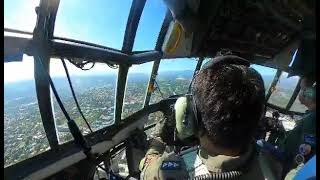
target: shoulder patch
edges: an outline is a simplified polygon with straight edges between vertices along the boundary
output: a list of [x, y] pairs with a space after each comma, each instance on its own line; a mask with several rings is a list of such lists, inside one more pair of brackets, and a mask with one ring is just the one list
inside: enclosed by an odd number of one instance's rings
[[180, 170], [182, 165], [181, 166], [181, 162], [179, 161], [163, 161], [161, 165], [161, 170]]

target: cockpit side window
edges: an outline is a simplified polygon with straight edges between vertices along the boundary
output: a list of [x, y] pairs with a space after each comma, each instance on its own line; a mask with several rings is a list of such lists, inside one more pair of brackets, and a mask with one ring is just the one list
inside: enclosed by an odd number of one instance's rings
[[295, 88], [296, 87], [299, 80], [299, 76], [295, 76], [288, 78], [288, 73], [286, 72], [282, 72], [278, 82], [275, 87], [272, 87], [272, 93], [268, 101], [268, 103], [275, 105], [282, 108], [285, 108], [291, 97]]
[[126, 88], [123, 107], [122, 115], [122, 119], [127, 117], [130, 115], [143, 108], [145, 96], [147, 91], [147, 88], [152, 68], [152, 62], [149, 62], [144, 64], [138, 65], [133, 65], [133, 66], [129, 68], [129, 72], [128, 72]]
[[264, 81], [264, 84], [266, 93], [267, 93], [269, 89], [275, 75], [277, 71], [276, 69], [268, 67], [255, 64], [253, 64], [249, 67], [251, 67], [258, 71], [261, 75]]
[[154, 91], [151, 96], [150, 104], [156, 103], [163, 99], [167, 98], [172, 95], [184, 94], [188, 92], [188, 89], [193, 76], [194, 71], [197, 64], [196, 58], [178, 58], [176, 59], [165, 59], [161, 60], [156, 79], [155, 87]]
[[304, 112], [308, 109], [307, 108], [305, 105], [301, 104], [299, 100], [299, 96], [297, 96], [295, 100], [290, 109], [290, 111], [298, 112], [302, 113], [306, 113]]
[[49, 143], [47, 139], [41, 119], [36, 93], [34, 75], [34, 62], [33, 57], [24, 55], [22, 62], [16, 62], [4, 63], [4, 165], [5, 167], [19, 162], [32, 157], [50, 149]]
[[[112, 125], [114, 121], [115, 89], [118, 69], [111, 69], [108, 65], [104, 64], [96, 63], [92, 69], [85, 71], [78, 68], [66, 60], [65, 60], [76, 96], [82, 111], [93, 131]], [[90, 131], [78, 110], [74, 101], [62, 63], [60, 59], [51, 59], [50, 64], [50, 71], [54, 84], [65, 107], [69, 114], [75, 121], [84, 135], [89, 134]], [[68, 128], [66, 119], [57, 103], [56, 99], [52, 94], [55, 123], [59, 141], [59, 143], [63, 143], [72, 140], [73, 138]]]

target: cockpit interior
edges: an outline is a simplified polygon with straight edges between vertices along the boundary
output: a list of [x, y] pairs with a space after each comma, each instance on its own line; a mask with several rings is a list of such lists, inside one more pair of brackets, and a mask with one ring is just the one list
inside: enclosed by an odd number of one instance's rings
[[205, 62], [218, 55], [233, 54], [249, 60], [252, 67], [262, 75], [266, 91], [266, 113], [257, 137], [266, 139], [275, 144], [285, 131], [293, 129], [307, 109], [298, 100], [301, 77], [304, 73], [315, 73], [315, 41], [316, 37], [315, 22], [315, 1], [292, 1], [280, 0], [242, 1], [170, 0], [92, 1], [58, 0], [41, 0], [33, 2], [14, 0], [4, 0], [4, 179], [127, 179], [139, 176], [139, 162], [143, 156], [149, 136], [158, 121], [171, 115], [171, 108], [177, 99], [188, 91], [192, 78]]

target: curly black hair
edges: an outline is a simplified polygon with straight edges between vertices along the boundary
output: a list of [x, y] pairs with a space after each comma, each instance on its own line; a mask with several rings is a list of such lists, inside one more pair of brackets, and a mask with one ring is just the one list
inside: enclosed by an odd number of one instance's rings
[[248, 145], [252, 139], [264, 112], [265, 94], [264, 82], [260, 74], [252, 68], [243, 65], [225, 64], [216, 65], [206, 69], [200, 70], [196, 76], [192, 84], [192, 92], [198, 111], [201, 115], [201, 119], [200, 123], [209, 139], [215, 144], [228, 148], [239, 148]]

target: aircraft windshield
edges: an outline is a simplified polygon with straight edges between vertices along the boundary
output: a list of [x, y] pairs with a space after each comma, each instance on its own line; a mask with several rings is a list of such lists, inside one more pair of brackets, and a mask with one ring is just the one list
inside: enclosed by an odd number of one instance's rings
[[24, 1], [26, 0], [5, 0], [4, 3], [4, 27], [6, 28], [19, 29], [17, 30], [32, 32], [36, 24], [36, 22], [37, 16], [35, 11], [35, 7], [39, 5], [40, 0]]
[[[105, 62], [104, 64], [97, 63], [88, 71], [81, 70], [66, 60], [73, 87], [82, 111], [94, 132], [108, 126], [114, 125], [115, 130], [123, 127], [114, 122], [123, 119], [142, 109], [144, 105], [153, 104], [174, 95], [182, 95], [187, 93], [198, 61], [194, 58], [160, 59], [161, 52], [151, 51], [147, 53], [140, 53], [135, 51], [144, 51], [155, 50], [157, 41], [159, 46], [163, 42], [164, 34], [158, 35], [162, 27], [168, 27], [170, 15], [165, 18], [167, 8], [162, 0], [147, 0], [141, 15], [139, 9], [143, 5], [139, 1], [125, 0], [96, 0], [92, 1], [60, 0], [56, 17], [50, 12], [55, 12], [57, 6], [51, 7], [41, 6], [41, 12], [45, 13], [39, 17], [38, 27], [34, 33], [26, 33], [30, 37], [25, 39], [19, 38], [23, 33], [15, 30], [33, 32], [37, 19], [35, 7], [39, 5], [40, 0], [27, 1], [23, 0], [4, 0], [4, 15], [5, 37], [8, 41], [8, 51], [19, 49], [19, 53], [25, 53], [39, 56], [39, 60], [50, 60], [50, 74], [60, 97], [69, 115], [77, 124], [84, 135], [91, 133], [76, 107], [61, 60], [57, 57], [81, 58], [79, 62], [83, 60]], [[69, 146], [66, 142], [73, 140], [66, 119], [57, 103], [56, 97], [50, 94], [44, 81], [42, 72], [34, 72], [34, 62], [33, 57], [23, 55], [23, 62], [17, 62], [4, 63], [4, 151], [5, 167], [35, 156], [51, 149], [58, 149]], [[299, 80], [299, 77], [287, 78], [288, 73], [284, 71], [267, 102], [283, 109], [286, 107], [291, 98]], [[265, 84], [267, 93], [278, 70], [254, 64], [250, 65], [261, 74]], [[159, 112], [149, 114], [149, 120], [144, 126], [149, 126], [163, 118], [163, 114]], [[290, 110], [300, 112], [304, 112], [306, 108], [296, 98]], [[160, 60], [159, 69], [151, 75], [153, 64]], [[153, 88], [148, 89], [149, 80], [153, 81], [153, 76], [156, 77]], [[43, 45], [42, 53], [33, 51]], [[17, 48], [12, 48], [16, 42], [11, 42], [18, 39]], [[6, 62], [7, 56], [13, 56], [10, 51], [4, 58]], [[100, 45], [107, 47], [98, 47], [89, 43]], [[83, 41], [75, 43], [71, 39]], [[100, 131], [92, 134], [92, 137], [100, 133]], [[152, 129], [148, 129], [147, 133], [149, 136]], [[123, 71], [118, 72], [119, 65]], [[47, 104], [40, 100], [46, 99]], [[123, 152], [120, 159], [124, 160]], [[45, 6], [47, 1], [41, 1]], [[127, 65], [130, 65], [127, 75]], [[55, 32], [50, 31], [53, 26]], [[38, 90], [38, 97], [36, 91], [36, 85]], [[56, 41], [59, 36], [61, 41]], [[203, 64], [210, 59], [205, 59]], [[37, 85], [34, 76], [38, 81]], [[47, 119], [44, 115], [48, 115]]]
[[304, 113], [307, 109], [307, 107], [305, 105], [301, 104], [299, 100], [299, 96], [297, 96], [297, 97], [292, 105], [290, 109], [290, 111], [294, 111]]
[[[81, 109], [93, 130], [94, 131], [113, 124], [114, 122], [114, 106], [115, 92], [117, 73], [117, 69], [113, 69], [104, 64], [96, 63], [94, 67], [87, 71], [80, 70], [66, 60], [66, 62], [75, 93]], [[84, 135], [90, 133], [88, 128], [76, 107], [67, 79], [62, 63], [59, 59], [51, 59], [50, 70], [53, 81], [61, 99], [71, 116], [76, 122]], [[66, 119], [56, 101], [55, 97], [53, 96], [53, 100], [55, 120], [59, 141], [61, 143], [71, 140], [72, 136], [68, 128]]]
[[125, 118], [137, 111], [143, 108], [144, 102], [145, 97], [148, 84], [152, 69], [153, 62], [149, 62], [144, 64], [131, 66], [129, 70], [125, 94], [123, 110], [122, 114], [122, 118]]
[[255, 64], [253, 64], [249, 67], [251, 67], [258, 71], [261, 75], [263, 79], [265, 88], [265, 92], [267, 93], [269, 89], [275, 75], [277, 71], [276, 69], [270, 68], [268, 67]]
[[37, 100], [35, 85], [33, 74], [34, 73], [33, 58], [25, 55], [22, 62], [5, 63], [4, 66], [4, 167], [16, 163], [34, 156], [50, 149], [42, 123]]
[[172, 95], [184, 94], [188, 92], [188, 88], [192, 78], [197, 62], [194, 58], [183, 58], [179, 59], [167, 59], [161, 60], [156, 81], [156, 88], [152, 95], [151, 96], [150, 104], [155, 103]]
[[61, 0], [59, 6], [56, 19], [55, 26], [54, 36], [69, 38], [88, 42], [106, 46], [118, 49], [121, 49], [122, 45], [128, 17], [132, 1], [122, 0], [121, 1], [115, 0], [106, 1], [100, 0], [88, 1], [84, 1], [80, 3], [76, 0]]
[[280, 107], [285, 108], [291, 97], [294, 90], [297, 85], [299, 79], [300, 78], [296, 76], [288, 78], [287, 79], [288, 73], [284, 72], [282, 72], [282, 73], [277, 84], [273, 90], [273, 91], [268, 101], [268, 102], [272, 104]]
[[[49, 149], [49, 144], [41, 121], [35, 88], [33, 62], [33, 58], [28, 56], [23, 62], [13, 63], [5, 63], [5, 166], [27, 159]], [[108, 2], [100, 0], [79, 3], [74, 0], [60, 0], [55, 23], [54, 36], [84, 41], [117, 49], [122, 48], [128, 18], [132, 2], [125, 0], [118, 1], [114, 0]], [[91, 127], [94, 131], [112, 125], [114, 121], [116, 83], [118, 70], [113, 69], [104, 64], [96, 64], [90, 71], [83, 71], [66, 61], [76, 95], [82, 110]], [[147, 0], [139, 22], [133, 47], [133, 51], [150, 50], [154, 49], [167, 9], [163, 1]], [[153, 62], [140, 65], [134, 65], [129, 69], [124, 100], [122, 117], [124, 118], [142, 108], [148, 83], [151, 73]], [[36, 24], [37, 17], [35, 9], [39, 4], [39, 0], [30, 1], [12, 0], [5, 0], [4, 27], [23, 31], [32, 32]], [[50, 59], [50, 74], [66, 109], [70, 115], [76, 122], [84, 135], [91, 133], [77, 109], [71, 93], [67, 79], [60, 59]], [[62, 144], [73, 139], [66, 123], [66, 119], [57, 103], [56, 98], [52, 95], [52, 101], [55, 124], [59, 143]], [[29, 97], [20, 97], [27, 93]]]

